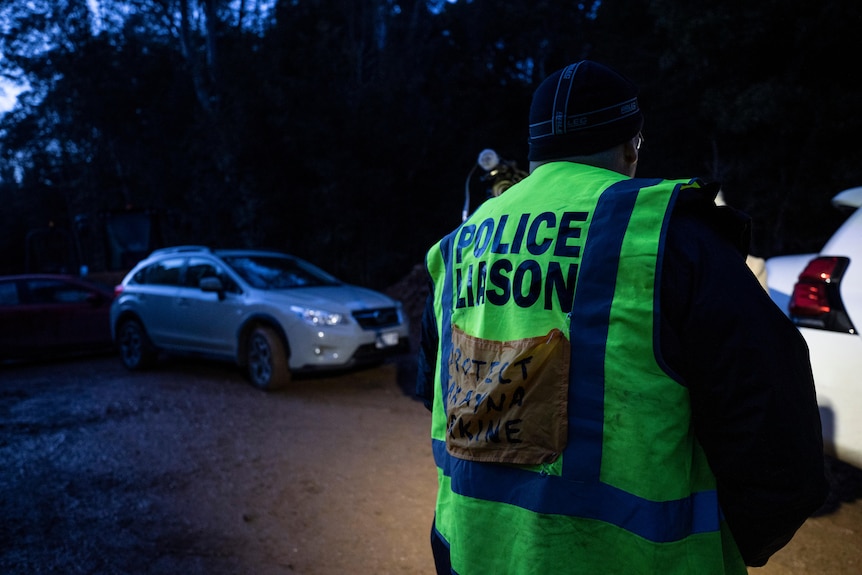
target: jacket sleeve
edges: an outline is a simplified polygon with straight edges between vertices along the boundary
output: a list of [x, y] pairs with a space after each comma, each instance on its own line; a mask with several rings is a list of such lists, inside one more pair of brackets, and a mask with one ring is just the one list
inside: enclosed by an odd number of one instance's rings
[[719, 500], [728, 525], [747, 565], [760, 566], [790, 541], [797, 529], [823, 504], [828, 494], [820, 419], [806, 343], [794, 325], [774, 303], [745, 263], [745, 219], [729, 207], [717, 208], [710, 200], [680, 198], [671, 218], [661, 270], [660, 323], [661, 352], [665, 361], [691, 392], [693, 427], [716, 477]]
[[415, 395], [422, 400], [427, 409], [432, 410], [436, 363], [437, 364], [438, 335], [436, 319], [434, 313], [434, 291], [430, 277], [428, 281], [430, 287], [421, 319], [421, 326], [417, 366], [417, 375], [415, 391]]

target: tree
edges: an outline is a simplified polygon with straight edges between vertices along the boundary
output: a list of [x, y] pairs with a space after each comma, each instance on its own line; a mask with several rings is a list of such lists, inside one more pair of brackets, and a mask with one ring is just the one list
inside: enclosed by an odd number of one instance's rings
[[832, 74], [830, 64], [853, 52], [853, 32], [862, 22], [862, 6], [843, 0], [833, 0], [817, 4], [773, 1], [756, 3], [737, 0], [703, 6], [663, 0], [622, 3], [613, 0], [602, 2], [599, 33], [606, 41], [602, 54], [608, 53], [623, 62], [629, 56], [635, 64], [623, 67], [640, 83], [647, 116], [647, 142], [641, 172], [653, 175], [702, 175], [722, 182], [727, 201], [749, 212], [754, 220], [754, 252], [764, 256], [816, 250], [836, 226], [838, 216], [828, 203], [832, 195], [860, 181], [858, 151], [833, 143], [850, 140], [858, 130], [859, 119], [852, 109], [853, 79], [849, 74]]
[[460, 223], [464, 181], [480, 150], [490, 147], [525, 166], [527, 150], [527, 118], [532, 90], [550, 71], [586, 56], [607, 62], [637, 81], [647, 118], [640, 174], [672, 177], [698, 175], [722, 181], [728, 201], [754, 215], [758, 255], [813, 249], [834, 225], [827, 198], [859, 181], [859, 150], [833, 144], [857, 134], [852, 74], [830, 74], [827, 63], [848, 52], [862, 8], [846, 0], [809, 5], [772, 1], [759, 4], [734, 0], [702, 8], [670, 0], [607, 0], [586, 5], [548, 0], [499, 3], [463, 0], [453, 3], [387, 0], [180, 0], [101, 0], [95, 13], [87, 0], [16, 0], [0, 8], [0, 75], [30, 85], [16, 109], [0, 118], [0, 199], [22, 213], [0, 232], [2, 254], [21, 253], [27, 228], [50, 219], [73, 226], [78, 215], [133, 206], [169, 214], [168, 242], [277, 247], [313, 260], [344, 278], [382, 288], [410, 270], [438, 237]]

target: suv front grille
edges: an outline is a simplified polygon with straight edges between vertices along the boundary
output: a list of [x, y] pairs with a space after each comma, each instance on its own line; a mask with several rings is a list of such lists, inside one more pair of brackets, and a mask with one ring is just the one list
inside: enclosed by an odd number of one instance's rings
[[370, 330], [400, 325], [400, 319], [397, 307], [390, 307], [384, 308], [354, 311], [352, 314], [354, 318], [363, 329]]

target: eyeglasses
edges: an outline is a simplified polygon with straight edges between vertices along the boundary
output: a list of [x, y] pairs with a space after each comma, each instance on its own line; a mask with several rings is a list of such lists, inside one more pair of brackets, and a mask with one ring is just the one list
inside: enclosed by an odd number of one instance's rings
[[635, 146], [637, 151], [639, 151], [641, 147], [645, 140], [641, 132], [639, 132], [636, 136], [637, 141]]

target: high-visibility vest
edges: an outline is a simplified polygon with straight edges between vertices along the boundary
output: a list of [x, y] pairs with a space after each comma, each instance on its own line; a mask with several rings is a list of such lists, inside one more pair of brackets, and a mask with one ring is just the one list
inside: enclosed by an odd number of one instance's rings
[[483, 203], [467, 221], [429, 250], [425, 262], [433, 282], [439, 344], [432, 415], [432, 441], [439, 482], [434, 525], [450, 550], [453, 571], [459, 575], [552, 574], [743, 574], [748, 573], [719, 508], [714, 477], [692, 429], [688, 390], [661, 361], [657, 332], [658, 291], [664, 238], [674, 201], [682, 189], [704, 185], [698, 180], [631, 179], [610, 171], [566, 161], [543, 165], [503, 195]]

